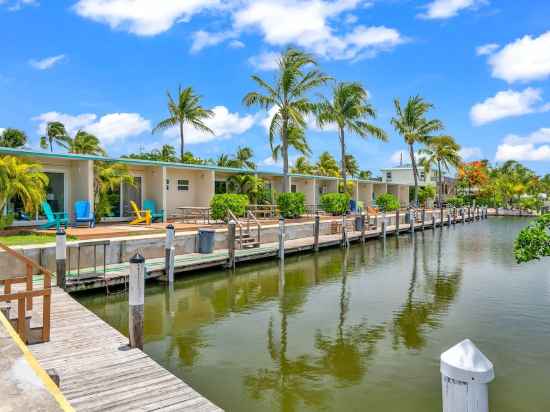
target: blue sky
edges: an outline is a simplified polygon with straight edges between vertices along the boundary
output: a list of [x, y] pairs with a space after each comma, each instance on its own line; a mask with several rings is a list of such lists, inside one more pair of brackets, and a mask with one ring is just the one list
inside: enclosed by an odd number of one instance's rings
[[[179, 147], [174, 132], [151, 135], [150, 128], [167, 115], [165, 91], [191, 84], [203, 97], [204, 106], [214, 108], [216, 115], [210, 126], [217, 132], [215, 138], [189, 131], [187, 148], [200, 157], [215, 157], [222, 152], [234, 152], [238, 145], [250, 145], [263, 168], [279, 168], [271, 162], [265, 127], [267, 114], [258, 109], [246, 109], [241, 103], [243, 95], [255, 87], [249, 76], [255, 73], [269, 80], [275, 73], [270, 69], [278, 53], [290, 43], [315, 54], [323, 70], [339, 80], [361, 81], [368, 89], [379, 116], [374, 122], [391, 135], [388, 143], [350, 136], [348, 148], [363, 168], [375, 171], [395, 164], [404, 145], [389, 123], [393, 113], [393, 99], [419, 94], [436, 105], [432, 115], [444, 121], [447, 131], [463, 146], [466, 159], [486, 158], [493, 162], [516, 158], [541, 173], [550, 172], [550, 1], [531, 0], [527, 3], [510, 0], [325, 0], [309, 1], [257, 0], [85, 0], [75, 1], [0, 0], [0, 21], [2, 29], [2, 52], [0, 56], [0, 128], [15, 127], [27, 131], [31, 146], [37, 147], [41, 128], [49, 120], [62, 120], [73, 133], [80, 127], [98, 135], [112, 157], [169, 143]], [[307, 134], [315, 158], [326, 149], [337, 155], [337, 137], [333, 130], [318, 131], [313, 123]]]

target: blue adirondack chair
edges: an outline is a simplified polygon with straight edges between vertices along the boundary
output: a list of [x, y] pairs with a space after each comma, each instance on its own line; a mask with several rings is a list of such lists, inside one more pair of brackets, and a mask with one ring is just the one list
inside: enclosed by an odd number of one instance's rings
[[73, 226], [77, 226], [81, 224], [85, 224], [91, 228], [95, 227], [95, 217], [91, 211], [90, 202], [85, 200], [77, 200], [74, 205], [74, 217]]
[[164, 211], [162, 210], [156, 210], [156, 205], [154, 200], [147, 200], [147, 199], [143, 201], [143, 210], [149, 210], [150, 212], [152, 222], [153, 221], [158, 220], [162, 221], [164, 218]]
[[45, 224], [40, 226], [40, 228], [47, 229], [54, 227], [58, 229], [62, 226], [64, 226], [66, 230], [69, 222], [68, 216], [66, 212], [53, 212], [48, 202], [44, 200], [41, 204], [42, 209], [46, 217], [47, 221]]

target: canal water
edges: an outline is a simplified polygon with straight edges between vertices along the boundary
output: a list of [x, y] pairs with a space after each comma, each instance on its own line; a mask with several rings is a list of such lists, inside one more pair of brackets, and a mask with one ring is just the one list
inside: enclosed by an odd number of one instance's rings
[[[528, 221], [520, 218], [491, 218], [485, 221], [388, 238], [351, 246], [350, 250], [332, 249], [315, 254], [287, 257], [283, 275], [275, 260], [239, 267], [234, 274], [223, 271], [203, 272], [195, 277], [178, 280], [172, 293], [164, 285], [154, 284], [146, 289], [145, 312], [145, 351], [157, 361], [227, 411], [441, 411], [440, 353], [465, 338], [471, 338], [495, 365], [496, 379], [490, 386], [491, 411], [550, 411], [550, 261], [516, 265], [513, 256], [513, 238]], [[97, 295], [79, 296], [79, 301], [121, 332], [127, 334], [128, 310], [126, 295]]]

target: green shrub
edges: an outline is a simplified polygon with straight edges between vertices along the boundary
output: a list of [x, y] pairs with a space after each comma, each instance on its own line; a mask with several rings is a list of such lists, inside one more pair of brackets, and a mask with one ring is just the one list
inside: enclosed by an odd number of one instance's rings
[[295, 218], [305, 213], [305, 194], [298, 192], [296, 193], [280, 193], [277, 197], [277, 204], [279, 209], [282, 216], [286, 218]]
[[463, 198], [461, 197], [451, 197], [447, 199], [447, 205], [450, 206], [458, 208], [464, 206], [465, 202]]
[[435, 199], [436, 195], [436, 190], [435, 186], [429, 185], [427, 186], [419, 187], [418, 198], [420, 204], [424, 204], [430, 199]]
[[241, 217], [245, 215], [247, 207], [249, 203], [248, 197], [246, 195], [238, 194], [215, 194], [210, 203], [212, 218], [218, 220], [222, 219], [223, 220], [227, 219], [227, 209], [231, 210], [236, 217]]
[[398, 198], [394, 195], [390, 193], [384, 193], [376, 198], [376, 204], [381, 211], [386, 212], [394, 211], [400, 208], [400, 204]]
[[535, 197], [526, 197], [519, 200], [519, 207], [524, 210], [527, 210], [536, 211], [543, 207], [543, 202], [539, 199]]
[[350, 196], [344, 193], [328, 193], [321, 196], [320, 201], [321, 206], [324, 211], [335, 215], [339, 215], [343, 214], [347, 212], [349, 208]]

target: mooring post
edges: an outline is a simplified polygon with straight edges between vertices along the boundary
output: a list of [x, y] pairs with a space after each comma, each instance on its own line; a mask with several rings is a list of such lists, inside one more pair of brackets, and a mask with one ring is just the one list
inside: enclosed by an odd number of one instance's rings
[[175, 238], [175, 228], [172, 224], [168, 224], [166, 228], [165, 253], [165, 274], [167, 275], [169, 284], [173, 284], [174, 280], [175, 252], [174, 242]]
[[444, 225], [444, 211], [442, 205], [440, 208], [440, 226], [443, 227]]
[[366, 217], [364, 213], [362, 213], [361, 216], [361, 242], [364, 243], [365, 243], [365, 237], [366, 225], [368, 224], [368, 220], [366, 223]]
[[468, 206], [468, 219], [467, 217], [468, 222], [471, 222], [471, 208], [472, 207]]
[[452, 224], [455, 225], [456, 225], [457, 217], [457, 211], [456, 207], [453, 207], [452, 211], [453, 215]]
[[400, 212], [399, 207], [396, 211], [396, 227], [395, 232], [398, 236], [399, 235], [400, 217]]
[[460, 211], [461, 217], [461, 223], [464, 224], [465, 222], [465, 214], [464, 207], [462, 207]]
[[145, 270], [145, 260], [143, 256], [137, 253], [130, 259], [129, 286], [129, 341], [130, 347], [135, 348], [143, 349], [143, 337], [144, 315], [144, 292]]
[[65, 289], [66, 285], [66, 233], [64, 229], [60, 227], [56, 232], [56, 285], [61, 288]]
[[488, 385], [494, 378], [494, 368], [491, 362], [468, 338], [442, 353], [440, 359], [440, 370], [442, 377], [442, 390], [443, 412], [489, 412], [488, 391]]
[[285, 221], [283, 216], [280, 216], [279, 220], [278, 233], [278, 246], [279, 244], [278, 256], [281, 261], [284, 261], [285, 250], [284, 249], [284, 241], [285, 235], [284, 231], [285, 229]]
[[320, 217], [317, 211], [315, 215], [314, 226], [314, 249], [317, 253], [319, 250], [319, 244], [320, 224]]
[[228, 223], [228, 232], [227, 236], [228, 248], [228, 260], [227, 267], [231, 269], [235, 269], [235, 248], [236, 228], [236, 224], [235, 220], [230, 220]]

